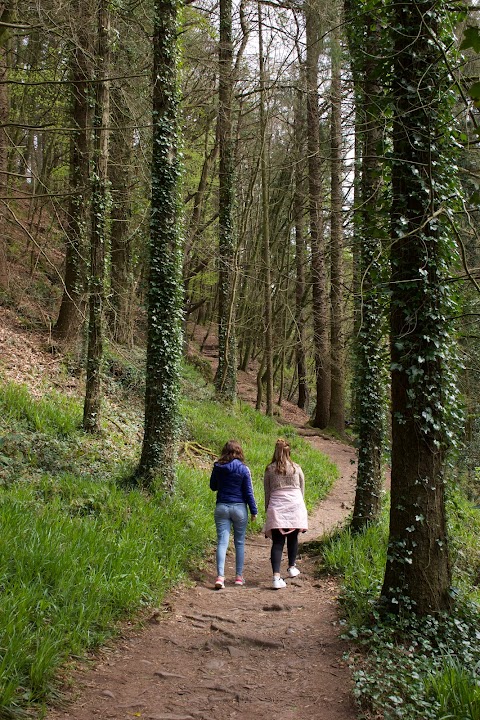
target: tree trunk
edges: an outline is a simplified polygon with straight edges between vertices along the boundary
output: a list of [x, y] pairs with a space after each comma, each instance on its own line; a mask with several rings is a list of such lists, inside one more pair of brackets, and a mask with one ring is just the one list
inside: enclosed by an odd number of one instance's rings
[[327, 281], [326, 252], [322, 211], [323, 203], [320, 150], [320, 119], [318, 95], [318, 65], [320, 50], [320, 38], [319, 11], [314, 0], [308, 0], [305, 7], [306, 37], [307, 126], [309, 203], [312, 279], [312, 289], [316, 383], [316, 403], [313, 421], [315, 427], [324, 428], [328, 426], [330, 417], [330, 358], [329, 335], [329, 317]]
[[298, 383], [298, 395], [297, 406], [303, 410], [308, 410], [309, 400], [309, 392], [307, 378], [305, 317], [306, 313], [305, 305], [306, 291], [306, 270], [307, 258], [305, 236], [305, 184], [303, 179], [304, 171], [304, 166], [301, 160], [304, 156], [305, 148], [304, 128], [305, 124], [301, 101], [302, 96], [301, 89], [296, 93], [295, 116], [295, 154], [293, 211], [295, 228], [295, 266], [296, 270], [295, 289], [295, 303], [296, 313], [295, 336], [296, 347], [295, 354]]
[[445, 488], [444, 467], [449, 431], [447, 423], [449, 345], [447, 316], [453, 314], [446, 275], [451, 252], [442, 219], [443, 203], [447, 202], [444, 189], [450, 181], [453, 164], [449, 131], [453, 121], [446, 92], [449, 74], [431, 38], [441, 38], [445, 15], [444, 4], [428, 0], [415, 3], [397, 2], [394, 7], [394, 40], [393, 109], [391, 343], [392, 361], [392, 452], [390, 529], [388, 557], [382, 593], [385, 606], [394, 613], [406, 607], [422, 615], [449, 610], [451, 576], [446, 529], [444, 496]]
[[[184, 274], [187, 279], [189, 278], [188, 263], [190, 254], [199, 236], [200, 225], [202, 217], [205, 197], [208, 186], [211, 170], [217, 158], [219, 149], [218, 140], [215, 139], [214, 144], [208, 152], [206, 148], [199, 181], [197, 189], [194, 196], [192, 213], [189, 222], [188, 235], [185, 247]], [[206, 130], [206, 145], [208, 142], [208, 138], [210, 134], [210, 123]]]
[[89, 82], [90, 70], [88, 58], [91, 54], [91, 45], [88, 33], [88, 23], [86, 22], [79, 27], [77, 44], [72, 56], [72, 125], [75, 129], [70, 138], [70, 197], [66, 227], [64, 290], [58, 316], [54, 329], [55, 337], [67, 341], [75, 341], [81, 332], [84, 323], [85, 307], [86, 263], [86, 227], [88, 215], [89, 199], [87, 191], [89, 183], [89, 138], [91, 122], [91, 115], [89, 95]]
[[262, 357], [262, 360], [257, 372], [256, 380], [257, 388], [257, 392], [255, 408], [258, 412], [261, 410], [263, 399], [263, 387], [265, 368], [265, 352]]
[[332, 66], [331, 95], [331, 255], [331, 285], [330, 289], [331, 309], [331, 386], [330, 409], [330, 426], [342, 436], [345, 431], [345, 364], [343, 316], [343, 204], [342, 177], [342, 134], [341, 111], [341, 50], [337, 35], [339, 30], [332, 30], [331, 60]]
[[[8, 28], [0, 26], [0, 194], [1, 198], [0, 203], [0, 288], [8, 288], [8, 265], [6, 247], [6, 228], [4, 206], [7, 201], [8, 187], [7, 179], [9, 148], [9, 139], [5, 127], [8, 122], [10, 110], [9, 105], [8, 87], [6, 81], [8, 79], [9, 45], [10, 34]], [[0, 3], [0, 22], [7, 23], [11, 21], [11, 8], [9, 2]]]
[[373, 13], [358, 16], [357, 5], [347, 2], [346, 9], [356, 100], [356, 113], [357, 173], [355, 225], [357, 291], [355, 326], [355, 407], [359, 449], [356, 494], [351, 526], [354, 531], [362, 530], [368, 523], [377, 519], [381, 510], [382, 472], [381, 462], [384, 439], [385, 394], [383, 381], [385, 321], [381, 290], [385, 277], [387, 222], [383, 184], [383, 152], [385, 116], [382, 111], [385, 104], [385, 93], [380, 81], [380, 75], [376, 53], [381, 44], [381, 29], [379, 21]]
[[361, 323], [361, 313], [362, 309], [361, 296], [361, 274], [360, 265], [361, 243], [361, 211], [362, 207], [361, 194], [361, 176], [363, 145], [363, 137], [361, 129], [361, 111], [362, 101], [358, 78], [354, 76], [355, 112], [354, 145], [354, 163], [352, 229], [352, 272], [353, 322], [352, 365], [355, 369], [352, 375], [350, 386], [351, 417], [356, 427], [360, 416], [359, 407], [359, 389], [357, 380], [356, 359], [357, 345]]
[[218, 363], [215, 381], [216, 394], [228, 402], [233, 402], [236, 397], [237, 370], [235, 325], [236, 321], [236, 286], [235, 255], [236, 249], [233, 212], [234, 202], [234, 158], [232, 128], [233, 75], [232, 14], [231, 0], [220, 0], [219, 82], [218, 134], [219, 146], [219, 293]]
[[98, 33], [96, 59], [97, 64], [95, 94], [91, 217], [90, 291], [89, 296], [89, 315], [86, 382], [83, 422], [84, 429], [89, 432], [100, 432], [101, 391], [101, 377], [103, 353], [103, 323], [105, 268], [106, 213], [108, 193], [108, 179], [107, 175], [108, 161], [109, 91], [108, 77], [110, 16], [108, 6], [108, 0], [100, 0], [98, 12]]
[[[138, 480], [148, 488], [172, 491], [174, 485], [177, 451], [178, 421], [178, 405], [182, 343], [182, 269], [177, 211], [179, 172], [178, 146], [177, 33], [177, 0], [155, 0], [154, 50], [153, 127], [152, 188], [150, 242], [150, 268], [148, 284], [148, 325], [144, 437], [140, 462], [136, 474]], [[159, 489], [156, 480], [157, 474], [161, 479]]]
[[269, 201], [266, 147], [266, 140], [267, 124], [265, 108], [265, 99], [266, 79], [265, 60], [263, 46], [262, 15], [261, 2], [258, 2], [259, 46], [260, 78], [260, 139], [261, 145], [260, 156], [262, 199], [262, 250], [264, 285], [264, 331], [265, 351], [264, 355], [265, 363], [266, 395], [266, 415], [273, 416], [273, 333], [271, 275], [270, 244]]
[[118, 343], [133, 347], [135, 278], [133, 267], [133, 253], [130, 221], [132, 214], [132, 180], [134, 137], [133, 132], [129, 126], [129, 114], [121, 90], [113, 94], [112, 130], [109, 173], [112, 202], [110, 232], [110, 254], [111, 292], [109, 312], [109, 323], [113, 339]]
[[[283, 251], [282, 263], [279, 269], [280, 276], [284, 275], [284, 279], [280, 286], [281, 295], [283, 299], [281, 315], [277, 313], [281, 318], [281, 335], [282, 341], [280, 350], [278, 354], [278, 361], [280, 377], [278, 397], [278, 407], [282, 406], [285, 384], [285, 372], [288, 364], [287, 353], [287, 349], [289, 337], [288, 317], [289, 313], [288, 303], [289, 287], [289, 281], [291, 270], [291, 255], [289, 246], [291, 229], [288, 225], [287, 236], [283, 244], [284, 252]], [[286, 259], [286, 265], [284, 264]]]

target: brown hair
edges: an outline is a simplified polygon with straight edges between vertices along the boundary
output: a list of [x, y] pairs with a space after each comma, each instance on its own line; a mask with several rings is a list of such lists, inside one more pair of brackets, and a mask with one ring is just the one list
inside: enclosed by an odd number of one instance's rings
[[220, 464], [225, 464], [230, 462], [234, 459], [238, 459], [242, 462], [245, 462], [243, 451], [241, 445], [237, 441], [233, 440], [229, 440], [222, 449], [221, 455], [217, 462]]
[[290, 446], [286, 440], [279, 438], [276, 443], [274, 453], [272, 459], [271, 464], [275, 464], [277, 474], [287, 475], [287, 466], [290, 465], [293, 469], [293, 464], [290, 457]]

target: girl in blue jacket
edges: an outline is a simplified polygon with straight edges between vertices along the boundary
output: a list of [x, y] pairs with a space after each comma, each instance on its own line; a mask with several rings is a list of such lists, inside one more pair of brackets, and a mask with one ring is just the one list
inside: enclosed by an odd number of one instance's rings
[[231, 527], [233, 524], [236, 566], [236, 572], [235, 585], [244, 585], [243, 571], [246, 529], [248, 520], [248, 514], [247, 505], [250, 510], [251, 520], [255, 522], [258, 512], [254, 496], [250, 471], [245, 463], [243, 451], [241, 446], [236, 440], [230, 440], [224, 446], [220, 457], [214, 464], [210, 480], [210, 488], [217, 492], [216, 504], [214, 516], [217, 533], [217, 549], [216, 553], [217, 577], [214, 588], [218, 590], [225, 587], [225, 559], [229, 543]]

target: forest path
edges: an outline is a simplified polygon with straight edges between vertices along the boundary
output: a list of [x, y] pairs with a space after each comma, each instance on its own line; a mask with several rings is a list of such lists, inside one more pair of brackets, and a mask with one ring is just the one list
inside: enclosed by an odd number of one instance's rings
[[[337, 612], [338, 584], [331, 577], [315, 578], [313, 560], [300, 550], [298, 564], [302, 572], [296, 579], [287, 579], [287, 588], [275, 591], [271, 589], [270, 542], [260, 534], [248, 534], [246, 549], [246, 586], [234, 587], [234, 555], [231, 547], [227, 557], [225, 590], [213, 590], [215, 574], [214, 557], [208, 560], [207, 569], [198, 572], [191, 585], [175, 589], [142, 630], [128, 633], [111, 647], [103, 648], [91, 666], [80, 668], [73, 678], [73, 700], [65, 709], [49, 711], [47, 720], [71, 719], [76, 720], [143, 718], [150, 720], [222, 720], [237, 718], [251, 720], [278, 717], [282, 720], [355, 720], [356, 713], [351, 693], [352, 684], [350, 671], [342, 657], [348, 646], [341, 640]], [[317, 538], [343, 521], [352, 507], [355, 483], [355, 452], [351, 447], [320, 436], [305, 427], [306, 416], [294, 406], [283, 404], [282, 419], [297, 426], [310, 442], [337, 465], [339, 478], [330, 494], [310, 517], [310, 529], [302, 538], [307, 541]], [[239, 393], [247, 402], [253, 386], [252, 376], [240, 376]]]
[[[47, 717], [51, 720], [66, 718], [78, 720], [137, 718], [152, 720], [224, 720], [228, 718], [259, 720], [277, 716], [283, 720], [354, 720], [356, 713], [351, 694], [352, 683], [349, 669], [341, 657], [348, 647], [340, 638], [336, 601], [338, 586], [333, 578], [314, 579], [314, 561], [300, 551], [298, 564], [302, 574], [287, 582], [287, 589], [271, 590], [270, 543], [261, 535], [248, 535], [246, 551], [246, 586], [234, 587], [234, 555], [231, 548], [227, 557], [225, 590], [213, 590], [215, 574], [213, 558], [209, 560], [208, 569], [198, 573], [193, 585], [176, 589], [141, 631], [126, 635], [111, 647], [102, 649], [92, 666], [78, 670], [74, 678], [75, 700], [64, 710], [51, 711]], [[351, 510], [354, 488], [351, 461], [355, 460], [352, 448], [314, 436], [307, 439], [337, 463], [340, 476], [331, 493], [312, 515], [306, 540], [311, 540], [332, 529]]]

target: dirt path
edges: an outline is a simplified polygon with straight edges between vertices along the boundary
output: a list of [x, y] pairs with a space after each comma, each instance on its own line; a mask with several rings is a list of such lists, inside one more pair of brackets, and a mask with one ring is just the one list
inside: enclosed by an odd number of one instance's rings
[[[149, 720], [224, 720], [229, 717], [256, 720], [277, 716], [283, 720], [354, 720], [356, 714], [351, 697], [351, 674], [341, 658], [347, 647], [339, 637], [336, 602], [337, 584], [330, 578], [314, 579], [312, 560], [300, 552], [299, 563], [302, 575], [288, 582], [287, 589], [275, 591], [270, 588], [269, 542], [260, 535], [248, 537], [246, 552], [246, 587], [234, 587], [234, 556], [230, 550], [227, 558], [226, 589], [213, 591], [214, 572], [213, 557], [206, 572], [200, 573], [191, 586], [173, 592], [159, 614], [154, 614], [143, 630], [118, 642], [113, 648], [103, 650], [94, 666], [78, 673], [74, 682], [76, 699], [63, 711], [50, 711], [49, 720], [64, 718], [79, 720], [111, 718], [145, 718]], [[353, 497], [354, 452], [351, 448], [316, 436], [308, 440], [332, 458], [339, 468], [340, 478], [327, 500], [321, 504], [311, 519], [311, 528], [304, 538], [310, 540], [334, 527], [350, 510]]]
[[[302, 574], [293, 580], [287, 579], [287, 589], [271, 590], [270, 542], [261, 535], [250, 535], [247, 539], [244, 587], [234, 587], [234, 556], [231, 547], [227, 556], [225, 590], [214, 591], [215, 568], [212, 556], [205, 571], [199, 571], [191, 586], [177, 589], [140, 632], [125, 637], [112, 648], [103, 650], [91, 668], [79, 670], [74, 679], [74, 699], [64, 711], [50, 711], [46, 720], [101, 720], [109, 718], [144, 718], [148, 720], [261, 720], [272, 717], [284, 720], [355, 720], [356, 713], [351, 694], [352, 683], [349, 670], [342, 658], [347, 646], [340, 638], [336, 598], [339, 588], [332, 578], [315, 579], [313, 561], [300, 551], [298, 564]], [[306, 428], [307, 416], [294, 405], [283, 403], [281, 420], [296, 425], [315, 447], [326, 454], [337, 465], [340, 477], [329, 496], [310, 518], [310, 529], [301, 539], [308, 541], [316, 538], [341, 523], [352, 508], [355, 480], [355, 451], [350, 447], [323, 437]], [[250, 403], [255, 396], [254, 375], [239, 373], [239, 395]], [[213, 364], [215, 352], [212, 345], [211, 359]]]

